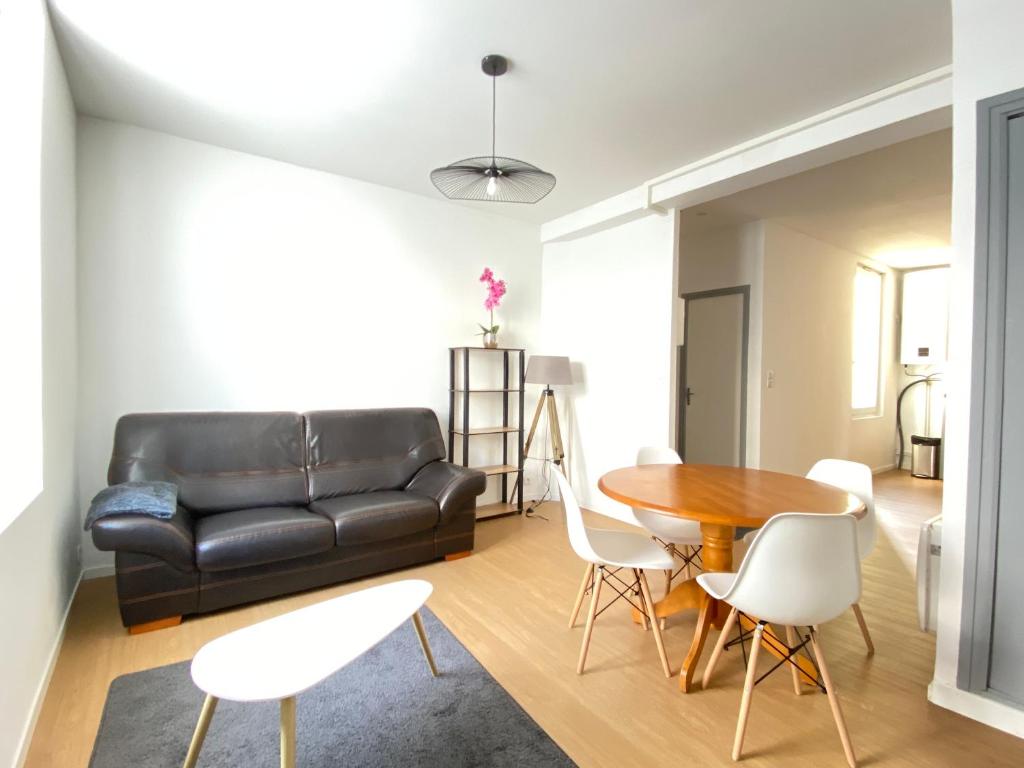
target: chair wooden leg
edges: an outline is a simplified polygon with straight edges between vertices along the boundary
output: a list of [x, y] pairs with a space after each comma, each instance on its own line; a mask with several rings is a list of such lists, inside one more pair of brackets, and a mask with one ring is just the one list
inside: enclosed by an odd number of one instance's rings
[[869, 656], [873, 655], [875, 651], [869, 630], [861, 609], [858, 603], [854, 603], [852, 607], [866, 645]]
[[736, 608], [732, 608], [720, 633], [714, 649], [705, 669], [702, 680], [702, 688], [707, 689], [709, 685], [711, 677], [723, 651], [737, 618], [738, 612]]
[[[789, 663], [792, 679], [794, 689], [794, 693], [799, 697], [802, 693], [799, 669], [794, 664]], [[786, 627], [787, 644], [792, 648], [797, 646], [798, 636], [795, 630], [791, 625]]]
[[412, 616], [413, 624], [430, 671], [433, 677], [438, 677], [439, 673], [437, 669], [419, 612], [417, 611]]
[[591, 604], [589, 610], [577, 668], [577, 674], [583, 673], [597, 611], [601, 587], [604, 575], [602, 567], [599, 566], [594, 569], [594, 583]]
[[579, 590], [570, 619], [569, 626], [570, 630], [574, 628], [580, 610], [585, 597], [586, 592], [592, 581], [594, 570], [594, 563], [588, 563]]
[[732, 753], [732, 759], [735, 761], [740, 759], [749, 713], [750, 706], [756, 675], [758, 653], [761, 645], [761, 640], [763, 633], [763, 624], [759, 623], [755, 629], [747, 669]]
[[636, 570], [637, 577], [640, 582], [645, 611], [649, 612], [651, 625], [655, 639], [656, 644], [662, 664], [664, 673], [667, 678], [671, 678], [672, 674], [664, 645], [659, 622], [654, 612], [654, 604], [646, 577], [642, 570], [638, 569]]
[[840, 706], [821, 647], [820, 637], [816, 626], [811, 632], [811, 641], [818, 666], [826, 691], [848, 764], [852, 768], [856, 768], [856, 760], [845, 721]]
[[184, 764], [182, 768], [195, 768], [201, 750], [218, 701], [216, 697], [207, 695], [202, 708]]
[[[636, 588], [634, 594], [643, 607], [644, 601], [638, 573], [639, 573], [638, 569], [633, 569], [634, 578], [636, 581]], [[640, 622], [644, 632], [649, 631], [650, 627], [650, 622], [648, 617], [648, 613], [645, 608], [644, 610], [640, 610]]]

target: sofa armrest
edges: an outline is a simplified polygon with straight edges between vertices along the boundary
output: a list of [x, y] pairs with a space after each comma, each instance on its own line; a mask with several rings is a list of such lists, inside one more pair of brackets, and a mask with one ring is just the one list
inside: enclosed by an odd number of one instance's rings
[[405, 490], [433, 498], [438, 504], [440, 511], [439, 525], [443, 525], [449, 522], [478, 496], [483, 493], [486, 487], [486, 475], [482, 472], [441, 461], [434, 461], [421, 468], [407, 485]]
[[97, 520], [91, 529], [94, 544], [99, 550], [134, 552], [150, 555], [162, 559], [181, 572], [191, 572], [195, 570], [195, 550], [192, 519], [190, 513], [179, 504], [174, 515], [169, 520], [162, 520], [148, 515], [136, 514], [115, 515]]

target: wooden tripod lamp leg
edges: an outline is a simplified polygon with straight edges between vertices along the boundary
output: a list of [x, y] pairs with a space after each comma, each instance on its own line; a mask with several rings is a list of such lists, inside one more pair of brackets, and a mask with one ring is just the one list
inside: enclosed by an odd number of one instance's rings
[[[535, 412], [523, 449], [522, 458], [524, 462], [529, 453], [541, 415], [545, 408], [546, 398], [546, 394], [542, 394], [538, 400]], [[523, 490], [520, 486], [518, 477], [508, 498], [513, 498], [518, 491], [519, 499], [523, 499]]]
[[538, 400], [536, 409], [526, 441], [524, 445], [524, 457], [528, 454], [534, 438], [541, 415], [545, 408], [546, 400], [546, 392]]
[[554, 393], [549, 390], [547, 394], [549, 427], [552, 444], [552, 450], [554, 461], [559, 464], [564, 460], [564, 446], [563, 446]]

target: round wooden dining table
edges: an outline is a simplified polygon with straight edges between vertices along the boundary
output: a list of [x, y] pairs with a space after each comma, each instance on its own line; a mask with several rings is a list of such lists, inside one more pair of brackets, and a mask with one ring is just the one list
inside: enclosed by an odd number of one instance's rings
[[[762, 470], [713, 465], [677, 464], [633, 466], [612, 471], [599, 478], [598, 487], [606, 496], [635, 508], [642, 508], [699, 521], [703, 543], [701, 552], [702, 570], [709, 571], [733, 571], [733, 545], [737, 527], [758, 528], [775, 515], [786, 512], [865, 515], [865, 505], [855, 496], [833, 486], [798, 476]], [[721, 629], [729, 609], [710, 597], [692, 577], [677, 584], [655, 607], [656, 616], [664, 618], [689, 609], [699, 609], [697, 628], [680, 673], [680, 688], [687, 693], [691, 690], [694, 673], [710, 628]]]

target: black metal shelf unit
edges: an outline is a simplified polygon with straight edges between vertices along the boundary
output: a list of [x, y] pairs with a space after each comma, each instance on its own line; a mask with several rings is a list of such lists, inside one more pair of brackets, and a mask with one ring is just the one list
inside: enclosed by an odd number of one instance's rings
[[[469, 467], [469, 438], [480, 436], [500, 436], [502, 444], [502, 463], [472, 467], [500, 479], [501, 503], [478, 507], [477, 516], [482, 519], [523, 512], [524, 428], [525, 350], [519, 348], [453, 347], [449, 349], [450, 384], [449, 391], [448, 461]], [[501, 386], [473, 389], [470, 380], [470, 355], [477, 354], [500, 356], [502, 371]], [[483, 397], [490, 398], [500, 395], [502, 407], [502, 421], [500, 425], [469, 428], [471, 407]], [[511, 503], [508, 481], [509, 475], [517, 475], [512, 489], [517, 501]], [[460, 462], [456, 462], [456, 439], [459, 443]], [[517, 398], [517, 407], [511, 408], [513, 396]], [[456, 423], [456, 411], [461, 411], [461, 419]]]

